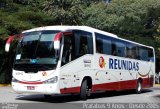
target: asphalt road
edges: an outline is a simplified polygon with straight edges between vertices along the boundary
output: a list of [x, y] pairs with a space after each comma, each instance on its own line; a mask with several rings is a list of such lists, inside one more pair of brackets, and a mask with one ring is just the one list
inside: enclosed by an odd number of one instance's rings
[[[0, 87], [0, 103], [2, 103], [1, 105], [2, 105], [2, 109], [6, 109], [4, 108], [3, 107], [7, 105], [4, 103], [11, 103], [23, 104], [23, 106], [18, 108], [19, 109], [26, 107], [29, 109], [34, 108], [35, 108], [35, 106], [39, 106], [36, 108], [43, 108], [47, 109], [55, 107], [56, 109], [60, 108], [59, 109], [63, 108], [63, 107], [67, 109], [67, 105], [69, 104], [70, 105], [69, 107], [70, 109], [75, 108], [79, 105], [78, 109], [79, 107], [80, 109], [85, 108], [89, 108], [87, 103], [91, 104], [96, 103], [100, 103], [103, 105], [97, 105], [103, 107], [97, 107], [100, 108], [104, 108], [103, 102], [104, 104], [105, 102], [105, 109], [106, 107], [106, 103], [129, 103], [153, 103], [160, 104], [160, 86], [155, 86], [152, 88], [148, 89], [144, 89], [141, 94], [135, 94], [134, 91], [116, 91], [104, 92], [100, 92], [92, 94], [90, 98], [88, 100], [84, 101], [79, 100], [79, 95], [54, 95], [50, 98], [46, 99], [42, 94], [18, 94], [13, 91], [11, 87]], [[9, 104], [10, 107], [10, 105], [12, 106], [14, 104]], [[90, 107], [93, 108], [93, 105]], [[30, 108], [27, 107], [30, 106]], [[0, 107], [0, 109], [1, 109], [1, 106]], [[158, 109], [160, 108], [159, 106]], [[15, 109], [17, 109], [16, 107]], [[37, 104], [38, 102], [38, 105]]]

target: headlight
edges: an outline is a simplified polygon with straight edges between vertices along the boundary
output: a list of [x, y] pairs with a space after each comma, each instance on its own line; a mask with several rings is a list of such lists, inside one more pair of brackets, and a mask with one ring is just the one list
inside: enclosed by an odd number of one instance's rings
[[12, 78], [12, 82], [20, 82], [18, 80], [13, 77]]
[[44, 80], [44, 84], [56, 83], [58, 80], [58, 76], [56, 76], [52, 78], [45, 81]]

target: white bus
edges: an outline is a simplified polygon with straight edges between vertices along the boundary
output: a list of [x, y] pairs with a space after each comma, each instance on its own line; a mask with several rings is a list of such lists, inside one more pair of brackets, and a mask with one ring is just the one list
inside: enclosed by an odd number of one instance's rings
[[[84, 100], [93, 92], [99, 91], [118, 90], [123, 90], [134, 89], [137, 93], [141, 93], [141, 89], [152, 87], [154, 83], [155, 69], [155, 53], [153, 47], [143, 45], [138, 43], [123, 39], [113, 34], [89, 27], [85, 26], [49, 26], [45, 27], [41, 27], [32, 29], [22, 32], [20, 40], [17, 49], [13, 70], [12, 87], [16, 92], [27, 93], [29, 92], [34, 93], [39, 93], [43, 94], [47, 96], [54, 94], [70, 94], [75, 93], [80, 94], [80, 98]], [[8, 40], [6, 44], [6, 51], [9, 51], [9, 46], [15, 36], [11, 36]]]

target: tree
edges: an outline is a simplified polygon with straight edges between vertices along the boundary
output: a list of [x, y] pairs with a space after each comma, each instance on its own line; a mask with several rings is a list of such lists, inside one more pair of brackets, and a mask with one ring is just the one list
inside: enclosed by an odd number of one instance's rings
[[46, 1], [43, 6], [44, 7], [43, 11], [44, 11], [51, 16], [55, 17], [54, 18], [53, 21], [54, 19], [57, 23], [57, 24], [61, 25], [59, 24], [75, 25], [80, 24], [82, 16], [82, 12], [81, 1], [79, 0], [48, 0], [50, 1]]
[[103, 31], [111, 32], [116, 34], [120, 37], [141, 43], [147, 45], [155, 47], [155, 50], [157, 55], [156, 56], [160, 58], [160, 31], [159, 26], [160, 28], [160, 1], [158, 0], [150, 0], [146, 2], [146, 0], [112, 0], [112, 2], [108, 4], [104, 4], [103, 2], [95, 3], [97, 4], [92, 3], [90, 6], [83, 10], [84, 17], [83, 24], [86, 25], [100, 29], [105, 30]]
[[84, 10], [85, 15], [84, 19], [87, 19], [83, 22], [85, 22], [85, 24], [90, 26], [97, 27], [100, 29], [102, 29], [111, 32], [123, 35], [135, 35], [148, 36], [152, 36], [151, 32], [152, 33], [156, 32], [156, 28], [157, 28], [154, 22], [156, 22], [156, 20], [158, 17], [158, 15], [154, 14], [153, 14], [156, 10], [159, 5], [160, 7], [160, 1], [158, 0], [151, 0], [146, 2], [146, 0], [112, 0], [112, 2], [108, 4], [104, 4], [103, 2], [99, 2], [98, 4], [92, 4], [91, 6]]

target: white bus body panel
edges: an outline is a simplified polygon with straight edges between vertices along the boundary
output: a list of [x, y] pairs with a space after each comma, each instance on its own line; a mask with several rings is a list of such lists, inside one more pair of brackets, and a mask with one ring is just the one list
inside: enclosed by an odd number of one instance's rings
[[[19, 71], [13, 70], [13, 78], [17, 79], [19, 81], [17, 82], [12, 82], [12, 87], [14, 90], [15, 91], [21, 93], [35, 93], [52, 94], [58, 94], [60, 93], [59, 86], [59, 82], [58, 82], [51, 84], [48, 83], [48, 84], [43, 83], [44, 81], [56, 76], [58, 76], [59, 79], [59, 69], [55, 70], [45, 71], [38, 71], [37, 73], [26, 73], [23, 71]], [[34, 87], [34, 90], [30, 89], [30, 90], [26, 87]], [[45, 75], [44, 73], [45, 72]]]
[[[148, 80], [154, 76], [155, 69], [155, 65], [154, 62], [149, 62], [132, 59], [120, 57], [107, 55], [99, 54], [95, 54], [95, 64], [96, 74], [97, 72], [96, 77], [93, 82], [95, 86], [99, 84], [103, 87], [105, 88], [105, 84], [107, 86], [108, 84], [106, 83], [111, 83], [111, 90], [117, 89], [116, 90], [130, 89], [134, 89], [134, 86], [136, 89], [136, 85], [137, 81], [139, 78], [144, 79], [142, 85], [145, 87], [149, 87], [150, 83], [152, 83], [152, 79], [151, 81]], [[123, 67], [118, 68], [118, 62], [116, 62], [116, 69], [114, 66], [113, 69], [109, 67], [111, 63], [110, 64], [109, 59], [113, 59], [119, 60], [130, 61], [132, 63], [138, 63], [138, 70], [134, 70], [133, 65], [131, 70], [122, 68]], [[102, 69], [99, 64], [100, 58], [101, 57], [105, 58], [104, 59], [104, 66]], [[121, 64], [120, 65], [121, 67]], [[109, 88], [110, 90], [110, 87]]]
[[[94, 60], [93, 62], [94, 57], [93, 56], [95, 55], [93, 55], [87, 54], [89, 55], [85, 55], [76, 59], [61, 67], [60, 80], [60, 89], [64, 91], [61, 92], [63, 93], [74, 90], [77, 90], [73, 88], [79, 87], [78, 88], [81, 86], [81, 83], [84, 77], [88, 76], [90, 77], [94, 77], [94, 68], [93, 70], [94, 66], [93, 67], [94, 63]], [[78, 92], [80, 91], [76, 91], [74, 92]], [[69, 89], [72, 88], [74, 89]]]

